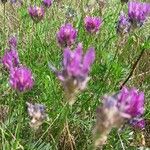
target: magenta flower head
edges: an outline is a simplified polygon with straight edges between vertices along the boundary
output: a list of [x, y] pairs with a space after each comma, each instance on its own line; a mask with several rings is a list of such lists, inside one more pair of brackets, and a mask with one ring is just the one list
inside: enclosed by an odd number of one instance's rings
[[121, 34], [122, 35], [123, 35], [129, 32], [130, 30], [131, 25], [129, 21], [129, 18], [123, 13], [125, 12], [121, 12], [120, 17], [119, 15], [119, 19], [117, 25], [117, 33]]
[[89, 80], [88, 73], [89, 75], [90, 68], [93, 63], [95, 59], [95, 53], [94, 48], [90, 48], [83, 57], [82, 44], [79, 44], [77, 48], [73, 51], [72, 51], [68, 48], [67, 47], [64, 51], [63, 66], [63, 67], [61, 71], [57, 71], [54, 67], [50, 66], [51, 69], [56, 73], [58, 78], [62, 83], [64, 87], [66, 95], [70, 105], [72, 105], [75, 101], [75, 95], [86, 88], [87, 83]]
[[135, 1], [133, 2], [129, 2], [128, 5], [128, 14], [129, 18], [133, 25], [137, 26], [138, 24], [141, 25], [143, 24], [146, 19], [150, 14], [150, 3], [135, 2]]
[[43, 0], [43, 3], [45, 7], [50, 7], [52, 4], [52, 0]]
[[99, 30], [101, 26], [102, 22], [102, 20], [98, 17], [91, 17], [87, 16], [84, 20], [84, 22], [86, 30], [90, 33], [97, 33]]
[[17, 47], [17, 38], [15, 36], [11, 36], [9, 39], [9, 47], [12, 48], [16, 49]]
[[44, 12], [45, 14], [44, 9], [43, 7], [34, 6], [30, 6], [28, 10], [28, 11], [30, 15], [34, 22], [35, 20], [36, 23], [42, 20], [44, 16]]
[[33, 83], [34, 83], [31, 71], [29, 69], [22, 66], [21, 67], [17, 67], [12, 69], [10, 73], [10, 83], [11, 87], [20, 92], [24, 92], [31, 89], [33, 87]]
[[124, 118], [125, 117], [130, 118], [140, 117], [139, 116], [143, 115], [144, 111], [144, 93], [142, 92], [138, 92], [138, 90], [134, 88], [133, 89], [129, 89], [125, 87], [119, 92], [118, 97], [118, 106], [119, 110], [125, 114]]
[[60, 29], [57, 34], [57, 38], [58, 42], [61, 47], [70, 47], [71, 45], [75, 43], [77, 36], [77, 30], [73, 28], [73, 26], [72, 25], [68, 23], [68, 24], [63, 25]]
[[6, 67], [9, 71], [13, 68], [19, 66], [19, 59], [18, 52], [15, 50], [11, 49], [11, 50], [5, 52], [5, 53], [2, 59], [2, 62], [5, 68]]
[[145, 124], [143, 119], [140, 117], [143, 115], [144, 111], [144, 93], [142, 92], [138, 92], [137, 89], [133, 88], [134, 89], [129, 89], [124, 87], [122, 90], [115, 94], [109, 95], [105, 95], [103, 99], [103, 104], [97, 110], [97, 114], [96, 125], [93, 132], [94, 133], [95, 143], [95, 147], [101, 146], [105, 143], [110, 132], [112, 128], [119, 128], [127, 122], [134, 127], [139, 128], [143, 128]]

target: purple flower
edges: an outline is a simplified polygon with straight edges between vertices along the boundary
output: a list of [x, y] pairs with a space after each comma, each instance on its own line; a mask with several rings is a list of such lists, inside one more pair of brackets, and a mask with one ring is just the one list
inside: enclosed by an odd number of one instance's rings
[[16, 49], [17, 45], [17, 38], [15, 36], [11, 36], [9, 39], [9, 47], [12, 48]]
[[58, 42], [61, 47], [66, 47], [70, 46], [75, 43], [75, 42], [77, 35], [77, 30], [73, 28], [73, 26], [72, 25], [68, 23], [69, 24], [66, 24], [62, 26], [57, 34], [57, 38]]
[[101, 26], [102, 22], [102, 20], [98, 17], [89, 17], [89, 16], [85, 18], [84, 21], [85, 26], [86, 30], [90, 33], [97, 33], [99, 30]]
[[33, 86], [33, 82], [34, 84], [32, 74], [30, 70], [29, 69], [22, 66], [21, 67], [17, 67], [12, 69], [10, 73], [10, 83], [11, 87], [20, 92], [24, 92], [32, 88]]
[[43, 0], [43, 2], [44, 6], [49, 7], [52, 5], [52, 0]]
[[105, 95], [102, 102], [103, 102], [102, 106], [98, 107], [97, 111], [96, 124], [96, 125], [93, 132], [94, 134], [95, 142], [95, 146], [101, 146], [105, 143], [110, 132], [112, 128], [120, 128], [124, 123], [128, 122], [134, 127], [143, 129], [145, 125], [145, 121], [141, 118], [140, 118], [142, 114], [143, 116], [144, 110], [144, 93], [142, 92], [138, 92], [135, 88], [131, 89], [125, 88], [125, 86], [122, 90], [115, 94], [109, 95]]
[[9, 70], [10, 70], [15, 67], [19, 66], [19, 61], [18, 52], [15, 50], [12, 49], [8, 51], [7, 50], [2, 59], [2, 61], [3, 65]]
[[131, 22], [136, 25], [138, 24], [142, 24], [150, 14], [150, 4], [148, 3], [137, 2], [133, 1], [135, 2], [129, 2], [128, 5], [128, 15], [130, 19]]
[[30, 126], [35, 129], [38, 129], [40, 125], [44, 122], [47, 117], [46, 110], [45, 111], [45, 106], [41, 104], [32, 104], [27, 102], [26, 105], [27, 103], [28, 109], [28, 113], [31, 118]]
[[134, 88], [133, 89], [129, 89], [125, 87], [119, 92], [118, 97], [118, 107], [120, 111], [124, 113], [128, 116], [132, 118], [141, 116], [144, 112], [144, 93], [142, 92], [138, 92], [138, 90]]
[[119, 33], [123, 35], [124, 34], [129, 32], [131, 25], [129, 21], [129, 17], [128, 19], [127, 16], [123, 13], [125, 12], [121, 12], [121, 14], [120, 14], [117, 26], [117, 33]]
[[38, 22], [42, 20], [44, 16], [44, 12], [45, 14], [44, 9], [43, 7], [34, 6], [30, 6], [28, 10], [29, 13], [32, 19], [36, 22]]
[[72, 51], [68, 48], [67, 48], [64, 50], [63, 67], [61, 71], [57, 71], [54, 67], [50, 66], [51, 69], [56, 72], [57, 75], [59, 79], [63, 84], [66, 93], [71, 105], [74, 103], [74, 98], [73, 100], [74, 95], [80, 91], [85, 89], [86, 87], [86, 85], [89, 80], [88, 74], [90, 70], [90, 68], [93, 63], [95, 59], [95, 53], [94, 48], [90, 48], [83, 57], [82, 44], [78, 44], [78, 47], [73, 51]]

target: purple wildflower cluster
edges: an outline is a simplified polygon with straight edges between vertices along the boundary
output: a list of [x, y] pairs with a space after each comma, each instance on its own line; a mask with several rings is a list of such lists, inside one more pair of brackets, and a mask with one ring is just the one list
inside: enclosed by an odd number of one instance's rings
[[43, 0], [43, 3], [45, 7], [50, 7], [52, 4], [52, 0]]
[[124, 12], [120, 12], [122, 13], [120, 14], [117, 26], [117, 33], [121, 34], [122, 35], [123, 35], [129, 32], [131, 27], [131, 22], [130, 24], [129, 19]]
[[37, 23], [42, 20], [45, 14], [46, 9], [50, 7], [52, 4], [52, 0], [43, 0], [42, 5], [43, 6], [35, 6], [37, 5], [33, 6], [30, 6], [28, 9], [29, 14], [33, 20], [34, 21]]
[[87, 31], [87, 32], [92, 33], [90, 34], [97, 33], [98, 32], [102, 24], [102, 22], [101, 18], [97, 17], [91, 17], [87, 16], [84, 20], [85, 27]]
[[130, 21], [134, 24], [143, 24], [144, 22], [150, 14], [150, 3], [134, 2], [129, 2], [128, 5], [128, 14]]
[[99, 137], [95, 139], [95, 144], [96, 148], [97, 146], [105, 144], [107, 137], [107, 136], [110, 132], [112, 128], [120, 128], [123, 124], [127, 122], [133, 126], [137, 128], [139, 128], [143, 129], [145, 124], [144, 119], [143, 121], [142, 116], [144, 113], [144, 93], [142, 92], [138, 92], [138, 90], [134, 88], [131, 89], [124, 87], [119, 93], [107, 96], [108, 95], [104, 96], [103, 105], [97, 109], [97, 122], [94, 130], [94, 134], [99, 134], [100, 138]]
[[9, 49], [6, 49], [6, 51], [2, 59], [2, 62], [5, 67], [6, 68], [10, 71], [13, 67], [15, 67], [19, 66], [20, 61], [19, 60], [17, 48], [17, 38], [15, 36], [11, 36], [9, 39], [8, 46], [9, 44]]
[[45, 106], [44, 106], [41, 104], [32, 104], [27, 102], [26, 105], [27, 103], [28, 109], [27, 107], [28, 113], [31, 118], [30, 126], [35, 129], [38, 129], [39, 127], [44, 121], [47, 117], [46, 110], [45, 111]]
[[44, 16], [44, 12], [45, 14], [44, 9], [43, 7], [34, 6], [30, 6], [28, 10], [30, 15], [33, 20], [33, 21], [38, 22], [42, 20]]
[[19, 92], [23, 92], [28, 90], [32, 88], [33, 84], [33, 79], [31, 71], [27, 68], [22, 66], [21, 67], [17, 67], [11, 70], [10, 75], [10, 84], [12, 88], [19, 91]]
[[60, 29], [57, 34], [57, 40], [60, 46], [63, 47], [69, 47], [73, 44], [74, 44], [77, 37], [77, 30], [73, 28], [73, 26], [72, 25], [68, 23], [68, 24], [63, 25]]
[[150, 14], [150, 3], [136, 2], [134, 1], [133, 3], [132, 1], [128, 3], [128, 16], [122, 12], [121, 13], [119, 17], [119, 19], [117, 25], [117, 32], [123, 34], [127, 33], [129, 32], [131, 27], [135, 28], [136, 27], [143, 25], [143, 24], [147, 19]]
[[80, 91], [85, 89], [88, 81], [89, 81], [90, 78], [88, 76], [90, 69], [90, 68], [93, 63], [95, 59], [95, 53], [94, 48], [90, 48], [83, 57], [83, 48], [81, 42], [74, 51], [72, 51], [68, 48], [65, 49], [63, 55], [63, 67], [61, 71], [58, 71], [51, 66], [49, 67], [54, 70], [58, 78], [62, 83], [64, 87], [66, 95], [70, 105], [72, 105], [75, 101], [75, 95]]
[[120, 112], [121, 112], [125, 115], [122, 116], [126, 118], [131, 118], [140, 117], [144, 112], [144, 93], [142, 92], [138, 92], [138, 90], [134, 88], [133, 89], [129, 89], [125, 87], [120, 91], [120, 92], [117, 97], [118, 100], [117, 105], [118, 108]]
[[20, 92], [24, 92], [32, 88], [33, 84], [33, 79], [31, 71], [27, 68], [22, 66], [20, 63], [20, 62], [17, 49], [17, 38], [15, 36], [11, 36], [9, 39], [8, 46], [9, 44], [9, 49], [6, 49], [6, 51], [2, 59], [2, 62], [5, 68], [9, 71], [10, 75], [10, 79], [9, 80], [11, 87]]

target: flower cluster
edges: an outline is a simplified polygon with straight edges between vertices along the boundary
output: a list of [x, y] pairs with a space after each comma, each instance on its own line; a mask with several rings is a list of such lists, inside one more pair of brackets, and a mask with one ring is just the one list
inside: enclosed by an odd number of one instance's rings
[[128, 16], [122, 12], [121, 13], [119, 17], [119, 19], [117, 25], [117, 33], [122, 34], [120, 35], [124, 35], [124, 34], [129, 32], [132, 26], [132, 30], [133, 29], [144, 24], [144, 23], [147, 19], [150, 14], [150, 3], [134, 2], [136, 1], [132, 2], [132, 1], [128, 3]]
[[128, 88], [124, 87], [120, 92], [118, 95], [118, 96], [117, 100], [118, 98], [117, 106], [120, 112], [124, 113], [124, 117], [129, 119], [131, 118], [140, 117], [144, 112], [144, 93], [142, 92], [139, 93], [135, 88], [129, 90]]
[[52, 4], [52, 0], [43, 0], [43, 3], [45, 7], [50, 7]]
[[101, 26], [102, 22], [102, 20], [98, 17], [89, 17], [89, 16], [85, 18], [84, 21], [85, 27], [87, 31], [87, 32], [92, 33], [97, 33], [99, 30]]
[[10, 71], [13, 67], [15, 67], [19, 66], [19, 61], [20, 63], [18, 54], [17, 49], [17, 38], [15, 36], [11, 36], [9, 39], [8, 46], [9, 44], [9, 49], [6, 49], [6, 51], [2, 59], [2, 62], [5, 68], [6, 68]]
[[148, 16], [149, 14], [150, 16], [150, 4], [148, 3], [137, 2], [133, 1], [135, 2], [129, 2], [128, 5], [128, 15], [131, 22], [134, 26], [135, 26], [139, 25], [137, 24], [142, 25]]
[[130, 30], [131, 24], [128, 17], [127, 17], [125, 13], [121, 12], [120, 17], [119, 15], [119, 19], [117, 25], [117, 33], [121, 34], [122, 35], [123, 35], [129, 32]]
[[7, 49], [2, 59], [2, 62], [5, 68], [6, 68], [10, 71], [13, 67], [15, 67], [19, 66], [19, 61], [18, 52], [16, 50], [12, 49], [8, 50]]
[[90, 48], [83, 57], [83, 51], [82, 44], [78, 44], [77, 48], [73, 51], [72, 51], [68, 48], [67, 47], [64, 51], [63, 58], [63, 67], [61, 71], [57, 71], [56, 69], [53, 69], [57, 75], [58, 78], [62, 83], [64, 87], [66, 95], [67, 95], [67, 100], [68, 100], [70, 105], [72, 105], [75, 101], [75, 95], [80, 91], [85, 89], [88, 81], [89, 81], [88, 73], [89, 73], [91, 65], [92, 65], [95, 59], [95, 53], [94, 48]]
[[34, 6], [30, 6], [28, 10], [28, 11], [30, 15], [34, 22], [35, 20], [36, 23], [42, 20], [44, 16], [44, 12], [45, 14], [44, 9], [43, 7]]
[[38, 129], [40, 125], [44, 122], [47, 117], [46, 110], [45, 111], [45, 106], [44, 106], [41, 104], [34, 104], [34, 105], [30, 103], [27, 102], [26, 105], [27, 103], [28, 109], [27, 107], [28, 113], [31, 118], [30, 126], [35, 129]]
[[10, 83], [11, 87], [20, 92], [24, 92], [32, 88], [33, 84], [33, 79], [31, 71], [27, 68], [22, 66], [21, 67], [17, 67], [12, 69], [10, 72]]
[[69, 47], [73, 44], [75, 43], [77, 36], [77, 30], [73, 28], [73, 26], [72, 25], [68, 23], [68, 24], [63, 25], [60, 29], [57, 34], [57, 40], [60, 46], [63, 47]]
[[31, 17], [33, 21], [37, 23], [41, 21], [44, 17], [46, 9], [50, 7], [52, 4], [52, 0], [43, 0], [42, 2], [42, 6], [38, 6], [34, 5], [35, 6], [31, 6], [28, 8], [28, 12]]
[[104, 96], [103, 105], [97, 109], [97, 120], [96, 125], [94, 131], [95, 144], [96, 148], [97, 146], [105, 144], [107, 137], [110, 132], [112, 128], [119, 128], [126, 122], [130, 123], [131, 125], [135, 127], [142, 128], [144, 127], [144, 120], [140, 118], [143, 115], [144, 111], [144, 93], [142, 92], [138, 92], [138, 90], [134, 88], [133, 89], [129, 89], [125, 87], [118, 93], [110, 96]]
[[20, 65], [20, 62], [17, 50], [17, 38], [15, 36], [11, 36], [8, 41], [9, 49], [6, 49], [6, 51], [2, 59], [2, 62], [5, 68], [9, 71], [10, 75], [10, 79], [9, 79], [11, 87], [16, 90], [20, 92], [24, 92], [32, 88], [33, 84], [33, 79], [31, 71], [27, 68]]

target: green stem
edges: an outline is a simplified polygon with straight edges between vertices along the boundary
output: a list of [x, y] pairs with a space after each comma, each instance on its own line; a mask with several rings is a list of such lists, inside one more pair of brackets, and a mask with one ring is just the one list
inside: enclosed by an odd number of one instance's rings
[[138, 64], [144, 53], [145, 49], [142, 49], [140, 54], [137, 59], [133, 65], [133, 66], [130, 73], [129, 74], [123, 83], [121, 84], [120, 89], [122, 89], [129, 80], [133, 74]]

